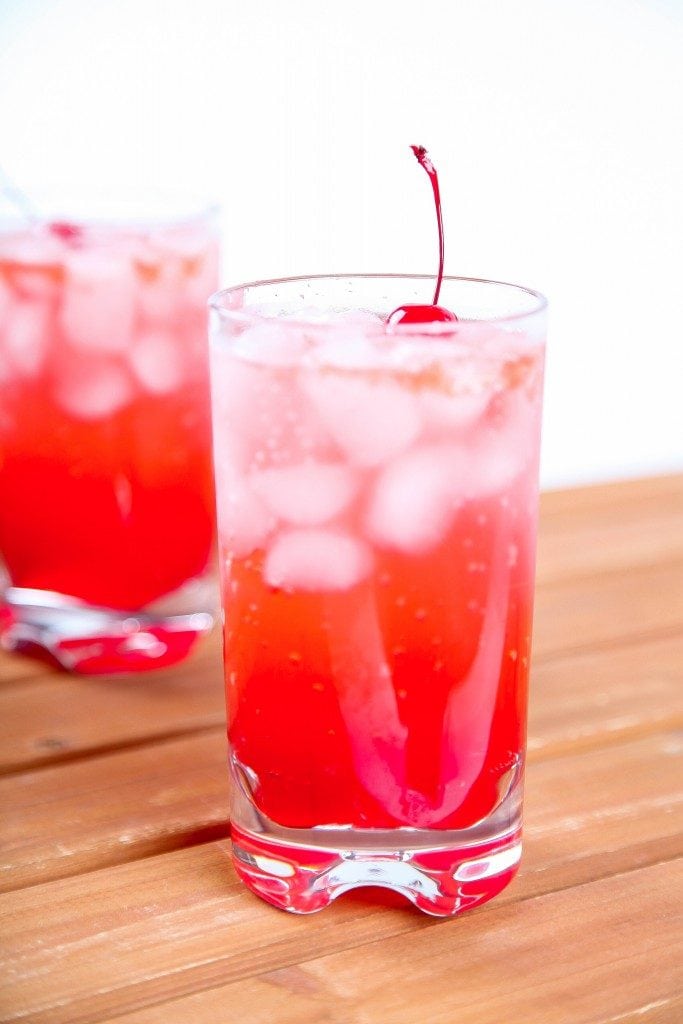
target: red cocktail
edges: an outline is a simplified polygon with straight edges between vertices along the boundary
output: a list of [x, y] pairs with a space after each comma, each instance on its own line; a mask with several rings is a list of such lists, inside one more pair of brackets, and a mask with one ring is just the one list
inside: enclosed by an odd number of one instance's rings
[[544, 333], [544, 299], [522, 288], [490, 282], [444, 279], [443, 295], [459, 320], [387, 326], [387, 316], [399, 302], [420, 297], [426, 284], [419, 278], [350, 277], [290, 280], [228, 290], [213, 300], [212, 380], [219, 533], [225, 616], [225, 661], [233, 791], [233, 841], [236, 867], [250, 887], [276, 905], [299, 912], [316, 910], [353, 885], [380, 884], [400, 891], [428, 913], [449, 914], [490, 897], [509, 881], [519, 860], [527, 685], [530, 654]]
[[218, 242], [212, 214], [171, 221], [62, 221], [7, 227], [0, 232], [0, 491], [0, 547], [10, 581], [5, 600], [12, 616], [5, 632], [6, 646], [22, 646], [33, 641], [49, 649], [67, 667], [84, 671], [110, 671], [167, 664], [183, 654], [210, 622], [207, 586], [214, 534], [207, 363], [205, 352], [206, 299], [216, 285]]

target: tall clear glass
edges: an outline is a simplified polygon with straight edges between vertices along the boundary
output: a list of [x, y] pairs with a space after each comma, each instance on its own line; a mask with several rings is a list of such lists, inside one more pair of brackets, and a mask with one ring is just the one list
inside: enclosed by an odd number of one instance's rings
[[140, 670], [176, 662], [211, 625], [217, 597], [213, 584], [214, 518], [206, 329], [208, 297], [217, 286], [218, 237], [215, 211], [204, 208], [180, 209], [146, 202], [84, 205], [82, 196], [77, 205], [41, 206], [42, 216], [25, 215], [0, 221], [0, 551], [6, 577], [0, 588], [0, 631], [5, 648], [46, 650], [66, 669], [89, 673]]
[[237, 872], [254, 892], [280, 908], [299, 913], [314, 912], [351, 887], [380, 885], [402, 893], [424, 912], [445, 917], [490, 899], [512, 879], [519, 863], [528, 671], [530, 658], [546, 300], [535, 292], [506, 283], [446, 278], [440, 302], [458, 315], [458, 322], [385, 328], [386, 315], [398, 305], [426, 300], [430, 279], [402, 276], [345, 276], [265, 282], [225, 290], [212, 298], [211, 363], [214, 445], [225, 630], [225, 664], [231, 773], [233, 857]]

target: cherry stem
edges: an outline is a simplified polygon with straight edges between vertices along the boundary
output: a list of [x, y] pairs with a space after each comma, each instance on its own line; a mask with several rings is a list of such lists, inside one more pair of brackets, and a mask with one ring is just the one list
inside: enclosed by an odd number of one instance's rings
[[433, 305], [438, 305], [444, 270], [444, 236], [439, 186], [437, 173], [425, 147], [412, 145], [410, 146], [419, 164], [424, 168], [430, 179], [434, 195], [437, 220], [439, 243], [439, 266], [433, 301]]

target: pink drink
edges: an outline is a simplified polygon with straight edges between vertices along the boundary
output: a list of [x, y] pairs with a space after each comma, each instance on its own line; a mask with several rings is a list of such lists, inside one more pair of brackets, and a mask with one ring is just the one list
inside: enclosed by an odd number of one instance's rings
[[[12, 616], [4, 638], [9, 647], [35, 642], [51, 651], [66, 667], [86, 671], [137, 669], [177, 661], [210, 621], [206, 593], [199, 595], [201, 581], [208, 578], [213, 541], [213, 504], [205, 338], [207, 297], [216, 285], [218, 245], [212, 217], [202, 216], [173, 223], [57, 223], [0, 230], [0, 548], [11, 583], [5, 598]], [[182, 616], [177, 594], [188, 594]]]
[[[509, 881], [519, 860], [521, 795], [532, 612], [544, 328], [543, 299], [513, 286], [452, 280], [445, 282], [449, 308], [458, 309], [460, 323], [413, 326], [387, 335], [381, 316], [423, 285], [412, 279], [350, 278], [275, 283], [222, 293], [215, 301], [212, 374], [220, 555], [223, 571], [226, 685], [234, 791], [233, 838], [236, 868], [254, 891], [285, 910], [314, 911], [354, 885], [381, 884], [398, 890], [429, 913], [448, 914], [489, 898]], [[297, 311], [297, 304], [336, 310], [329, 316]]]

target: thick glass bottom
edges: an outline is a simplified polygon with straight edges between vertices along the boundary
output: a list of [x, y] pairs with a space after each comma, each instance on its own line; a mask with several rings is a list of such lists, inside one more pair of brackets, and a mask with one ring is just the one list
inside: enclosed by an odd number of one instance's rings
[[232, 826], [233, 861], [238, 875], [255, 894], [278, 908], [294, 913], [307, 914], [321, 910], [342, 894], [356, 888], [367, 886], [387, 888], [404, 896], [421, 911], [434, 916], [449, 917], [483, 903], [497, 895], [514, 878], [521, 855], [521, 833], [519, 829], [495, 841], [478, 845], [458, 845], [458, 833], [445, 832], [440, 836], [435, 832], [417, 834], [419, 830], [396, 830], [393, 834], [380, 830], [347, 831], [344, 842], [337, 841], [335, 846], [321, 845], [317, 830], [296, 830], [308, 833], [308, 844], [302, 835], [297, 843], [276, 842]]
[[497, 895], [514, 878], [521, 856], [521, 820], [522, 766], [509, 777], [498, 804], [487, 817], [468, 828], [448, 830], [401, 827], [393, 829], [324, 825], [307, 828], [290, 828], [272, 821], [258, 809], [251, 774], [232, 756], [231, 761], [232, 789], [231, 831], [234, 867], [242, 880], [257, 895], [278, 908], [300, 914], [317, 912], [347, 891], [366, 886], [387, 888], [405, 897], [421, 911], [439, 917], [449, 917], [483, 903]]
[[73, 597], [50, 591], [9, 586], [4, 590], [0, 607], [0, 643], [5, 650], [44, 657], [68, 671], [81, 674], [104, 674], [138, 672], [170, 666], [186, 658], [198, 639], [212, 629], [215, 619], [216, 592], [211, 578], [192, 581], [171, 595], [142, 610], [123, 610], [92, 606]]

